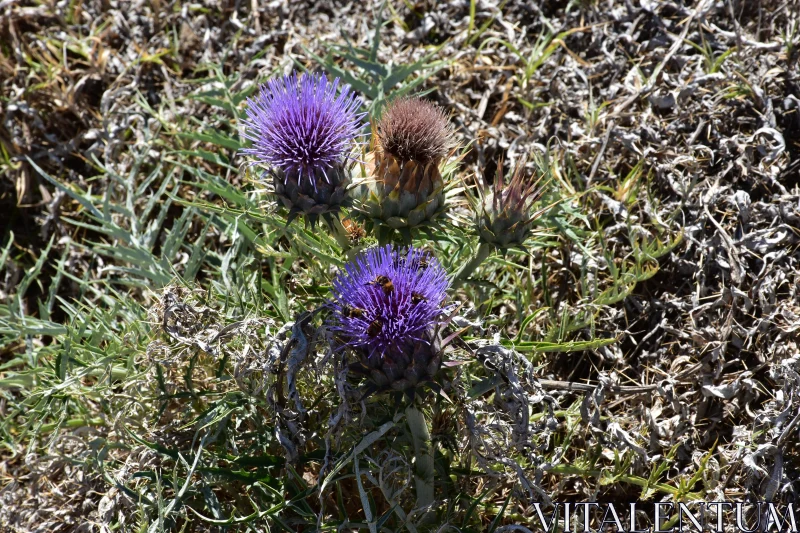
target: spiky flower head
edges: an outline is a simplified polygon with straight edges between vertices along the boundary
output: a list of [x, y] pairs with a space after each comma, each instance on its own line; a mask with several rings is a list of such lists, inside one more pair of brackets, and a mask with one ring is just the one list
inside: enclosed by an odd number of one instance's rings
[[356, 247], [366, 236], [366, 232], [363, 227], [353, 220], [349, 218], [342, 219], [342, 225], [348, 238], [349, 242], [352, 247]]
[[333, 281], [333, 296], [330, 305], [334, 312], [333, 329], [345, 346], [351, 348], [359, 358], [359, 363], [350, 369], [368, 376], [372, 381], [374, 389], [407, 390], [433, 378], [441, 364], [441, 347], [438, 337], [438, 326], [442, 324], [446, 294], [449, 284], [446, 273], [436, 259], [421, 249], [410, 247], [399, 251], [389, 245], [370, 249], [356, 257]]
[[253, 142], [253, 147], [242, 151], [256, 158], [257, 162], [281, 171], [284, 175], [316, 180], [329, 170], [352, 158], [352, 149], [355, 141], [360, 135], [364, 113], [358, 113], [362, 100], [352, 92], [349, 85], [343, 85], [339, 92], [340, 79], [336, 77], [331, 84], [324, 74], [302, 74], [299, 80], [294, 74], [270, 80], [261, 89], [257, 98], [248, 98], [246, 128], [243, 136]]
[[525, 169], [527, 159], [523, 157], [515, 164], [509, 183], [505, 182], [502, 164], [498, 165], [498, 171], [492, 186], [484, 184], [483, 190], [479, 189], [481, 198], [476, 213], [476, 225], [481, 241], [501, 249], [522, 245], [531, 233], [534, 222], [545, 210], [532, 212], [533, 206], [543, 193], [543, 189], [539, 187], [539, 180], [533, 180]]
[[241, 135], [252, 142], [252, 147], [242, 150], [253, 158], [253, 164], [266, 165], [274, 179], [275, 192], [293, 216], [301, 212], [311, 216], [312, 224], [317, 215], [337, 211], [344, 201], [350, 180], [348, 164], [357, 160], [353, 148], [359, 144], [365, 113], [358, 113], [363, 101], [346, 84], [341, 86], [339, 77], [330, 82], [324, 74], [303, 74], [299, 79], [294, 74], [271, 80], [261, 88], [257, 97], [247, 99], [247, 118]]
[[431, 102], [418, 98], [403, 98], [394, 101], [388, 106], [374, 131], [374, 147], [369, 155], [370, 179], [361, 188], [361, 202], [359, 209], [364, 217], [372, 224], [404, 231], [434, 220], [445, 208], [444, 184], [439, 166], [453, 148], [453, 131], [443, 110]]
[[437, 163], [448, 153], [451, 144], [452, 128], [443, 109], [429, 101], [418, 98], [402, 98], [391, 102], [377, 126], [378, 140], [381, 150], [390, 154], [400, 161], [416, 161], [423, 164], [433, 161]]

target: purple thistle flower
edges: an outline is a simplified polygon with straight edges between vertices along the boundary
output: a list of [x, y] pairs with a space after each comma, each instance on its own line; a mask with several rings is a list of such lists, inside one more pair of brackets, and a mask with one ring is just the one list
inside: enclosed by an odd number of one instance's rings
[[320, 172], [329, 183], [328, 173], [332, 168], [343, 165], [346, 160], [356, 160], [352, 154], [353, 144], [360, 144], [356, 139], [361, 137], [362, 120], [366, 114], [357, 112], [362, 104], [361, 98], [354, 94], [349, 85], [343, 85], [337, 96], [340, 80], [336, 77], [331, 84], [324, 75], [303, 74], [299, 80], [294, 74], [271, 80], [262, 87], [257, 98], [248, 98], [247, 120], [243, 121], [245, 127], [242, 136], [253, 142], [253, 147], [241, 151], [254, 157], [256, 163], [265, 164], [282, 173], [285, 180], [307, 178], [315, 186]]
[[397, 362], [408, 357], [410, 351], [419, 351], [419, 344], [431, 345], [431, 335], [441, 320], [446, 292], [450, 284], [445, 271], [436, 259], [421, 249], [410, 247], [403, 250], [394, 250], [390, 244], [380, 248], [371, 248], [357, 257], [344, 268], [333, 282], [333, 298], [329, 305], [335, 310], [336, 323], [332, 329], [340, 334], [346, 345], [373, 360], [377, 358]]

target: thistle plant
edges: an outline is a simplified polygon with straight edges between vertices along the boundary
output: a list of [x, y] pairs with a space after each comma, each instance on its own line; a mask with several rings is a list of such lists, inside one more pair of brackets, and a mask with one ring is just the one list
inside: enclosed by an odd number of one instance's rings
[[384, 243], [387, 236], [397, 229], [410, 241], [411, 230], [431, 222], [445, 210], [445, 185], [439, 167], [453, 148], [452, 129], [443, 110], [431, 102], [417, 98], [402, 98], [390, 103], [373, 133], [373, 146], [368, 158], [369, 177], [360, 188], [360, 203], [358, 209], [369, 224], [378, 227], [378, 238]]
[[532, 233], [535, 222], [548, 208], [534, 210], [534, 206], [541, 197], [544, 190], [540, 185], [541, 179], [534, 179], [524, 170], [528, 158], [522, 157], [513, 168], [510, 178], [507, 183], [500, 163], [492, 186], [484, 182], [478, 186], [478, 197], [470, 199], [475, 215], [475, 229], [479, 238], [479, 248], [473, 260], [465, 264], [456, 275], [456, 279], [465, 279], [495, 250], [503, 252], [513, 247], [524, 249], [524, 244]]
[[414, 403], [417, 388], [424, 383], [436, 385], [434, 380], [442, 364], [442, 351], [447, 341], [442, 341], [440, 335], [445, 309], [444, 304], [449, 283], [446, 273], [436, 259], [421, 249], [409, 247], [403, 251], [387, 246], [369, 249], [355, 258], [333, 281], [333, 296], [330, 306], [334, 309], [335, 321], [332, 327], [344, 348], [349, 348], [359, 360], [350, 366], [350, 372], [368, 378], [367, 393], [378, 391], [392, 391], [404, 393], [413, 399], [404, 411], [417, 458], [415, 477], [418, 507], [428, 507], [434, 500], [434, 464], [428, 425], [422, 412]]
[[242, 136], [252, 142], [252, 147], [242, 150], [253, 158], [252, 164], [264, 165], [272, 178], [274, 194], [289, 211], [288, 223], [302, 213], [313, 226], [321, 216], [332, 226], [340, 209], [348, 203], [348, 188], [351, 182], [351, 171], [357, 158], [354, 149], [359, 143], [365, 113], [358, 113], [363, 101], [352, 92], [349, 85], [340, 86], [339, 77], [330, 82], [325, 75], [303, 74], [299, 79], [294, 74], [269, 81], [256, 97], [248, 100], [247, 115]]

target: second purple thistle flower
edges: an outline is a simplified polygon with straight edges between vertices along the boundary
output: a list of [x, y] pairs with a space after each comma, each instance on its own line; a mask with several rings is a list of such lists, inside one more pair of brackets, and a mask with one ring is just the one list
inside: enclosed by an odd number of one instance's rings
[[341, 341], [357, 355], [359, 362], [350, 369], [369, 377], [373, 390], [388, 390], [407, 391], [425, 382], [432, 381], [441, 364], [441, 345], [438, 334], [444, 311], [443, 305], [449, 284], [446, 273], [437, 260], [420, 249], [411, 248], [396, 250], [388, 246], [369, 249], [347, 265], [333, 282], [333, 298], [330, 305], [334, 309], [335, 323], [333, 327]]
[[325, 75], [303, 74], [299, 79], [293, 74], [271, 80], [263, 86], [257, 96], [248, 100], [242, 136], [252, 142], [252, 147], [242, 150], [253, 158], [253, 163], [265, 165], [273, 178], [274, 191], [284, 206], [290, 210], [289, 221], [303, 213], [313, 225], [320, 216], [327, 218], [338, 211], [346, 203], [352, 163], [359, 159], [354, 150], [361, 143], [364, 113], [359, 112], [363, 100], [353, 93], [349, 85], [341, 85], [338, 78], [330, 82]]

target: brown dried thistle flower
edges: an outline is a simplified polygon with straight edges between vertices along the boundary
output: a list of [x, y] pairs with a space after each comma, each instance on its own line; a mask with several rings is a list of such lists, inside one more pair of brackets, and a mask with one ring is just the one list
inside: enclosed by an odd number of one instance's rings
[[[417, 98], [400, 98], [389, 105], [374, 131], [373, 150], [368, 156], [370, 171], [373, 180], [362, 187], [359, 210], [372, 225], [399, 231], [410, 241], [410, 229], [428, 223], [445, 210], [445, 187], [439, 166], [453, 148], [453, 130], [443, 109], [431, 102]], [[381, 229], [377, 235], [381, 242], [386, 242]]]
[[452, 128], [443, 109], [429, 101], [416, 98], [402, 98], [390, 103], [378, 125], [378, 141], [382, 150], [389, 153], [401, 161], [416, 161], [423, 164], [433, 161], [437, 162], [447, 154], [451, 146]]
[[349, 218], [346, 218], [341, 221], [345, 230], [351, 245], [355, 246], [366, 236], [366, 232], [363, 227], [353, 220]]

